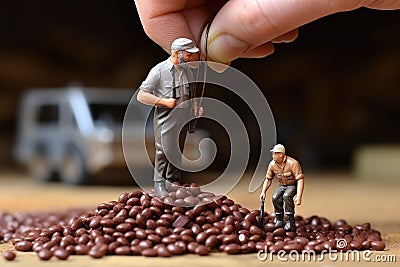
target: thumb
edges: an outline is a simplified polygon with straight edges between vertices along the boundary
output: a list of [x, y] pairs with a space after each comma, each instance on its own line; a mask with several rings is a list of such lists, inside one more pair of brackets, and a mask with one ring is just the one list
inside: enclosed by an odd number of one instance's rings
[[[380, 9], [393, 9], [400, 8], [400, 1], [384, 0], [379, 1], [363, 0], [335, 0], [331, 1], [311, 0], [231, 0], [224, 5], [222, 9], [218, 12], [210, 28], [207, 44], [208, 54], [211, 60], [228, 64], [233, 60], [257, 50], [260, 56], [265, 56], [273, 52], [273, 48], [270, 42], [277, 38], [288, 34], [303, 25], [322, 17], [338, 12], [352, 10], [364, 6]], [[292, 41], [295, 37], [292, 33], [291, 37]], [[205, 39], [203, 34], [203, 45]]]

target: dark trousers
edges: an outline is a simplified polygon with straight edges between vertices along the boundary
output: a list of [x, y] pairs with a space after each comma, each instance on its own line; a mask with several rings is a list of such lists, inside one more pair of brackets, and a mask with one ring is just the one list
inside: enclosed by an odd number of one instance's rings
[[294, 215], [295, 211], [295, 206], [294, 201], [293, 199], [297, 192], [297, 184], [293, 185], [285, 186], [284, 185], [280, 185], [277, 189], [273, 195], [272, 199], [275, 211], [275, 214], [283, 214], [283, 212], [287, 215]]
[[156, 106], [154, 114], [154, 130], [156, 154], [155, 156], [154, 181], [160, 181], [163, 179], [174, 180], [178, 180], [182, 177], [182, 172], [179, 168], [182, 162], [182, 153], [187, 133], [187, 128], [186, 124], [188, 116], [188, 108], [180, 108], [170, 109]]

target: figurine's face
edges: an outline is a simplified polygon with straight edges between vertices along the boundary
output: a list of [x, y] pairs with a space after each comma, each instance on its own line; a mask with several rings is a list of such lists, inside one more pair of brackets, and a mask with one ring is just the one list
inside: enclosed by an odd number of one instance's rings
[[273, 160], [278, 163], [282, 163], [284, 159], [284, 153], [280, 152], [273, 152]]
[[174, 51], [172, 54], [172, 61], [174, 65], [176, 65], [194, 61], [197, 61], [198, 59], [198, 53], [191, 53], [184, 51]]
[[195, 60], [195, 55], [194, 53], [190, 53], [185, 51], [183, 51], [183, 58], [185, 62], [190, 62], [194, 60]]

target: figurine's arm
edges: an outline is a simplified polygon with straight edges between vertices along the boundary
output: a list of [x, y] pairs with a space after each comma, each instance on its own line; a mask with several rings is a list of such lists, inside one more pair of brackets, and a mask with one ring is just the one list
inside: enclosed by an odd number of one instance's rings
[[297, 181], [297, 193], [295, 199], [295, 204], [297, 205], [301, 205], [303, 192], [304, 188], [304, 176], [300, 163], [297, 161], [296, 161], [293, 167], [293, 173], [294, 171], [295, 178]]
[[[297, 193], [295, 199], [295, 204], [297, 205], [301, 205], [302, 201], [302, 197], [304, 188], [304, 180], [303, 178], [297, 181]], [[304, 178], [304, 175], [303, 176]]]
[[154, 90], [158, 87], [160, 82], [162, 69], [160, 69], [160, 63], [151, 69], [148, 75], [139, 88], [139, 91], [137, 95], [137, 100], [142, 103], [148, 105], [160, 107], [174, 108], [176, 104], [176, 99], [172, 98], [165, 98], [154, 95]]
[[176, 104], [176, 99], [172, 98], [164, 98], [158, 97], [146, 91], [142, 90], [140, 90], [137, 96], [137, 100], [142, 103], [148, 105], [150, 105], [160, 107], [174, 108]]
[[203, 107], [198, 107], [198, 103], [197, 99], [194, 99], [193, 102], [193, 110], [196, 118], [197, 117], [201, 117], [203, 115], [204, 111]]
[[305, 174], [301, 173], [296, 176], [295, 177], [296, 180], [300, 180], [304, 178], [304, 175]]
[[275, 174], [274, 173], [271, 168], [271, 166], [272, 162], [271, 162], [268, 167], [268, 168], [262, 190], [260, 195], [260, 199], [261, 201], [265, 200], [266, 192], [268, 190], [272, 183], [272, 180]]
[[261, 201], [265, 200], [266, 192], [268, 190], [272, 183], [272, 179], [268, 179], [267, 176], [264, 182], [262, 190], [260, 195], [260, 199]]

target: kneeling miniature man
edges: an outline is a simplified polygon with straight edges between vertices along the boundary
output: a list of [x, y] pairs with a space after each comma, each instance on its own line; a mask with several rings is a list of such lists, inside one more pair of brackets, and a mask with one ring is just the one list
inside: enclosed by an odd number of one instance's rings
[[[269, 188], [271, 186], [272, 180], [275, 176], [277, 177], [280, 185], [273, 195], [272, 199], [276, 216], [275, 228], [279, 228], [283, 227], [287, 231], [295, 231], [295, 221], [294, 217], [295, 209], [295, 205], [301, 205], [304, 186], [304, 175], [302, 172], [301, 166], [299, 162], [293, 158], [286, 155], [284, 146], [280, 144], [276, 144], [270, 152], [272, 152], [273, 160], [270, 162], [260, 196], [261, 201], [265, 200], [266, 192]], [[283, 220], [284, 218], [284, 213], [286, 218], [286, 223], [285, 226]]]

